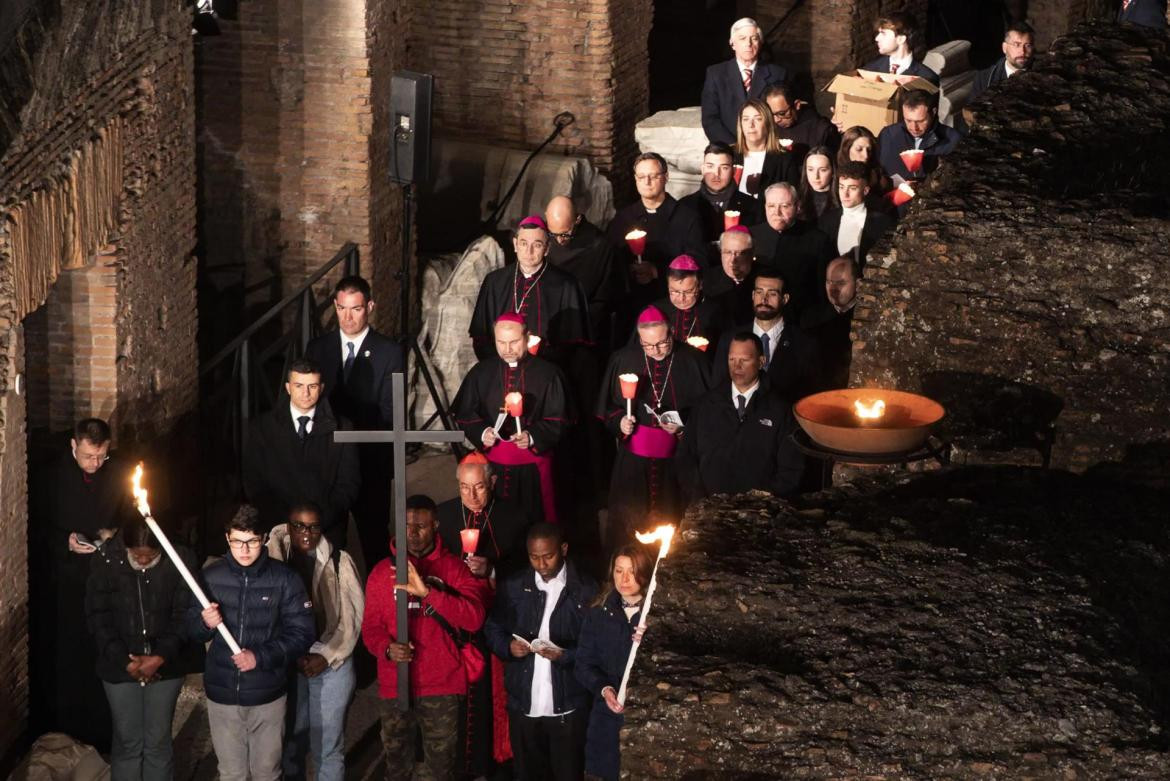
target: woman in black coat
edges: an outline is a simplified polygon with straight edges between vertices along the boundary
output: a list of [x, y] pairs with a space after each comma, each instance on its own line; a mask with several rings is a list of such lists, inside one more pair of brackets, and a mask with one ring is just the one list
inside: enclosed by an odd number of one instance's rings
[[582, 624], [575, 663], [575, 676], [594, 699], [586, 739], [586, 775], [616, 781], [620, 773], [620, 754], [619, 733], [624, 720], [624, 706], [617, 701], [617, 694], [640, 618], [642, 600], [649, 585], [653, 561], [641, 544], [631, 543], [617, 548], [611, 561], [611, 579], [593, 603]]
[[[93, 558], [85, 599], [86, 622], [97, 646], [96, 670], [106, 692], [113, 718], [111, 773], [113, 779], [170, 779], [174, 776], [171, 728], [176, 704], [185, 674], [200, 670], [201, 648], [186, 641], [182, 630], [184, 617], [193, 599], [189, 589], [147, 526], [139, 519], [128, 522]], [[194, 569], [194, 559], [188, 550], [178, 549], [189, 569]]]

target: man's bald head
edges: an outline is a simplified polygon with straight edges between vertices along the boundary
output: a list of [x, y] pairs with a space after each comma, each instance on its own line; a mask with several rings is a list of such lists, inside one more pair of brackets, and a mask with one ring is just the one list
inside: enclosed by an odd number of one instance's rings
[[578, 219], [578, 215], [572, 199], [566, 196], [556, 196], [551, 199], [546, 207], [545, 218], [551, 234], [558, 243], [565, 244], [570, 240]]

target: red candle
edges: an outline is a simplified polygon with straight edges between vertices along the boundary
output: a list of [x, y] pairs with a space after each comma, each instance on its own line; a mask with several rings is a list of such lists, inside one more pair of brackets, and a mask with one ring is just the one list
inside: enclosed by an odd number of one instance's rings
[[686, 343], [699, 350], [704, 352], [708, 349], [709, 341], [707, 338], [700, 336], [694, 336], [686, 338]]
[[637, 374], [632, 373], [620, 374], [619, 377], [620, 385], [622, 397], [626, 400], [627, 416], [632, 416], [632, 401], [636, 396], [638, 380]]
[[740, 224], [740, 211], [729, 210], [724, 212], [724, 231]]
[[460, 531], [463, 553], [468, 556], [475, 555], [477, 550], [480, 533], [480, 529], [466, 528]]
[[908, 149], [900, 153], [900, 157], [909, 172], [913, 174], [921, 170], [924, 157], [924, 151], [920, 149]]
[[542, 340], [538, 335], [530, 334], [528, 338], [527, 347], [528, 354], [535, 355], [538, 353], [539, 347]]
[[739, 164], [736, 164], [733, 169], [733, 173], [735, 184], [736, 182], [737, 188], [741, 183], [743, 172], [743, 165]]
[[785, 153], [786, 152], [790, 152], [793, 146], [794, 142], [792, 139], [782, 138], [777, 141]]
[[915, 197], [915, 193], [912, 186], [908, 182], [903, 182], [898, 188], [887, 193], [885, 197], [891, 200], [894, 206], [898, 207], [907, 203]]
[[626, 234], [625, 238], [632, 253], [637, 257], [640, 262], [645, 249], [647, 235], [645, 231], [639, 229], [635, 229]]
[[523, 395], [519, 392], [510, 392], [505, 397], [505, 403], [507, 414], [514, 417], [519, 418], [523, 416]]

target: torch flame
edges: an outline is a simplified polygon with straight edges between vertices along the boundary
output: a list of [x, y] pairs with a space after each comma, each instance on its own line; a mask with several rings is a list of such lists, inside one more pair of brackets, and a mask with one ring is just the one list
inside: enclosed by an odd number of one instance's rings
[[658, 556], [659, 559], [665, 558], [668, 554], [675, 529], [674, 525], [670, 524], [661, 525], [651, 532], [645, 533], [636, 531], [635, 535], [638, 541], [644, 544], [649, 544], [657, 541], [662, 542]]
[[151, 511], [148, 502], [147, 491], [141, 486], [141, 482], [144, 470], [143, 463], [139, 462], [134, 471], [132, 477], [132, 494], [135, 498], [137, 509], [143, 517], [147, 517], [151, 515]]
[[858, 418], [865, 420], [875, 420], [881, 418], [884, 414], [886, 405], [882, 399], [878, 399], [867, 404], [858, 399], [854, 401], [854, 410]]

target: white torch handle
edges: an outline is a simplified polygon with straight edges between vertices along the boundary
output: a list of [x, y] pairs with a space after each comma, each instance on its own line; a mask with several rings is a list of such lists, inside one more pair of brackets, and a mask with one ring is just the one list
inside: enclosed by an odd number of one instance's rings
[[632, 417], [632, 399], [626, 399], [627, 417]]
[[[617, 696], [618, 702], [624, 706], [630, 674], [640, 645], [640, 640], [632, 645], [619, 690]], [[661, 557], [656, 562], [646, 596], [643, 601], [638, 626], [644, 630], [651, 606], [652, 598], [656, 589], [656, 573]]]
[[521, 418], [518, 416], [513, 416], [516, 424], [518, 434], [523, 433]]
[[[181, 559], [165, 534], [151, 515], [145, 515], [145, 521], [182, 577], [196, 598], [204, 609], [210, 606], [210, 601], [192, 574]], [[242, 650], [222, 620], [217, 628], [234, 655], [239, 654]]]

